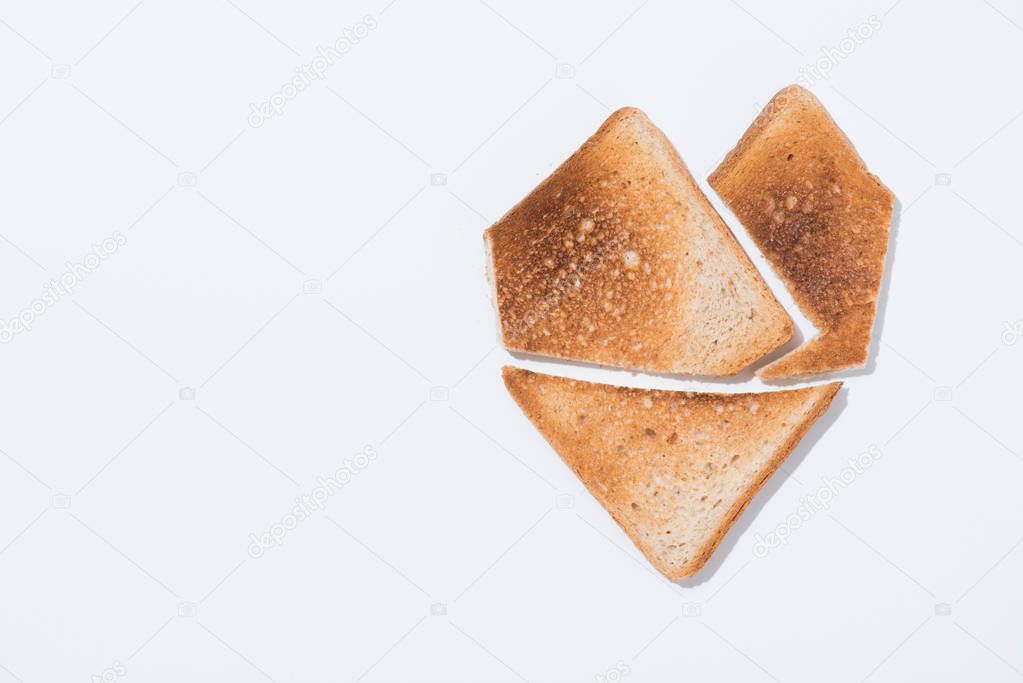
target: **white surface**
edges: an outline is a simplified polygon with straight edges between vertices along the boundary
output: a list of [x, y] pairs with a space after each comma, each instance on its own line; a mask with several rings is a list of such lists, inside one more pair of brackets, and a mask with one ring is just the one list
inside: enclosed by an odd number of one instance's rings
[[[96, 243], [120, 230], [126, 242], [0, 350], [0, 681], [107, 681], [596, 680], [663, 681], [1019, 680], [1023, 667], [1020, 379], [1023, 357], [1021, 184], [1023, 8], [1020, 2], [700, 3], [395, 2], [127, 1], [101, 3], [0, 3], [0, 234], [0, 318], [13, 318]], [[873, 15], [881, 26], [811, 86], [901, 202], [882, 335], [872, 372], [851, 377], [845, 399], [765, 490], [699, 580], [680, 587], [658, 577], [520, 413], [501, 386], [493, 314], [484, 283], [481, 232], [569, 154], [619, 105], [639, 105], [664, 129], [719, 208], [704, 179], [767, 99]], [[248, 126], [249, 111], [366, 14], [376, 26], [319, 80], [258, 129]], [[319, 511], [257, 559], [248, 555], [250, 540], [284, 518], [295, 500], [368, 445], [378, 455]], [[763, 559], [756, 545], [872, 444], [882, 456]], [[718, 385], [524, 361], [529, 367], [644, 386], [746, 389], [759, 383]], [[323, 293], [303, 293], [304, 280], [323, 280]], [[574, 78], [555, 78], [557, 64], [573, 64]]]

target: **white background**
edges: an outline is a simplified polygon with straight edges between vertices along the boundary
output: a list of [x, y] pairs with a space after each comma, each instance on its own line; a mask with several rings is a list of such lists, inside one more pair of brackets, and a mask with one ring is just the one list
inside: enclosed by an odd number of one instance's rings
[[[1023, 359], [1021, 151], [1023, 147], [1023, 5], [1020, 1], [820, 3], [720, 2], [271, 2], [267, 0], [126, 0], [122, 2], [1, 2], [0, 7], [0, 318], [11, 320], [101, 240], [120, 230], [127, 242], [0, 350], [0, 681], [87, 681], [616, 680], [620, 666], [627, 681], [1018, 680], [1023, 676], [1023, 510], [1019, 382]], [[663, 128], [745, 246], [751, 243], [704, 181], [769, 97], [822, 59], [831, 74], [810, 84], [899, 202], [875, 357], [762, 493], [703, 573], [681, 587], [657, 575], [518, 411], [499, 381], [504, 362], [638, 386], [743, 390], [761, 383], [716, 384], [514, 359], [497, 346], [480, 233], [567, 156], [618, 106], [640, 106]], [[251, 537], [282, 521], [298, 498], [368, 445], [380, 455], [318, 511], [257, 560], [248, 554]], [[319, 80], [257, 129], [249, 125], [250, 104], [262, 102], [367, 14], [377, 26]], [[779, 528], [807, 496], [873, 445], [882, 456], [765, 558], [754, 557], [756, 538]], [[851, 51], [822, 56], [873, 14], [881, 26]], [[792, 299], [767, 278], [793, 315]]]

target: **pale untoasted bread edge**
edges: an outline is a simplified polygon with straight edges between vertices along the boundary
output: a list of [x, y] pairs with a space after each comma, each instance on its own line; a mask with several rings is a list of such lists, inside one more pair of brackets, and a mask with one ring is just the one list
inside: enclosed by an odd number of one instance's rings
[[728, 532], [757, 494], [799, 443], [817, 420], [828, 408], [843, 384], [841, 380], [812, 387], [821, 390], [812, 409], [792, 434], [768, 463], [761, 479], [753, 484], [733, 505], [725, 519], [708, 541], [696, 554], [688, 564], [673, 572], [661, 564], [653, 557], [646, 555], [659, 571], [670, 579], [676, 581], [691, 577], [700, 571], [716, 550]]

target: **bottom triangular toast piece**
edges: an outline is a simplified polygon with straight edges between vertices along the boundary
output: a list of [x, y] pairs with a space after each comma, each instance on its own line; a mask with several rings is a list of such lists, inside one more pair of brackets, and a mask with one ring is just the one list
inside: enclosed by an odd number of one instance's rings
[[842, 385], [838, 382], [798, 389], [760, 393], [722, 394], [628, 388], [546, 375], [507, 366], [502, 371], [507, 388], [525, 414], [660, 573], [675, 581], [693, 575], [704, 565], [741, 512], [823, 412]]

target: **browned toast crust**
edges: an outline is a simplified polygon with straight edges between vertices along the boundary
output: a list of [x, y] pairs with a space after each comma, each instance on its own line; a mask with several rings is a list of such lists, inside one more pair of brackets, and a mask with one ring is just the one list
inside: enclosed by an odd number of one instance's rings
[[734, 374], [791, 338], [793, 324], [731, 233], [700, 190], [670, 142], [639, 109], [627, 108], [615, 112], [583, 146], [485, 233], [503, 342], [509, 350], [645, 371], [711, 375]]
[[759, 372], [762, 377], [778, 378], [819, 373], [864, 365], [866, 361], [883, 272], [894, 202], [894, 194], [869, 172], [849, 140], [821, 104], [808, 90], [793, 85], [777, 93], [708, 180], [736, 215], [782, 279], [805, 315], [821, 330], [818, 336]]

